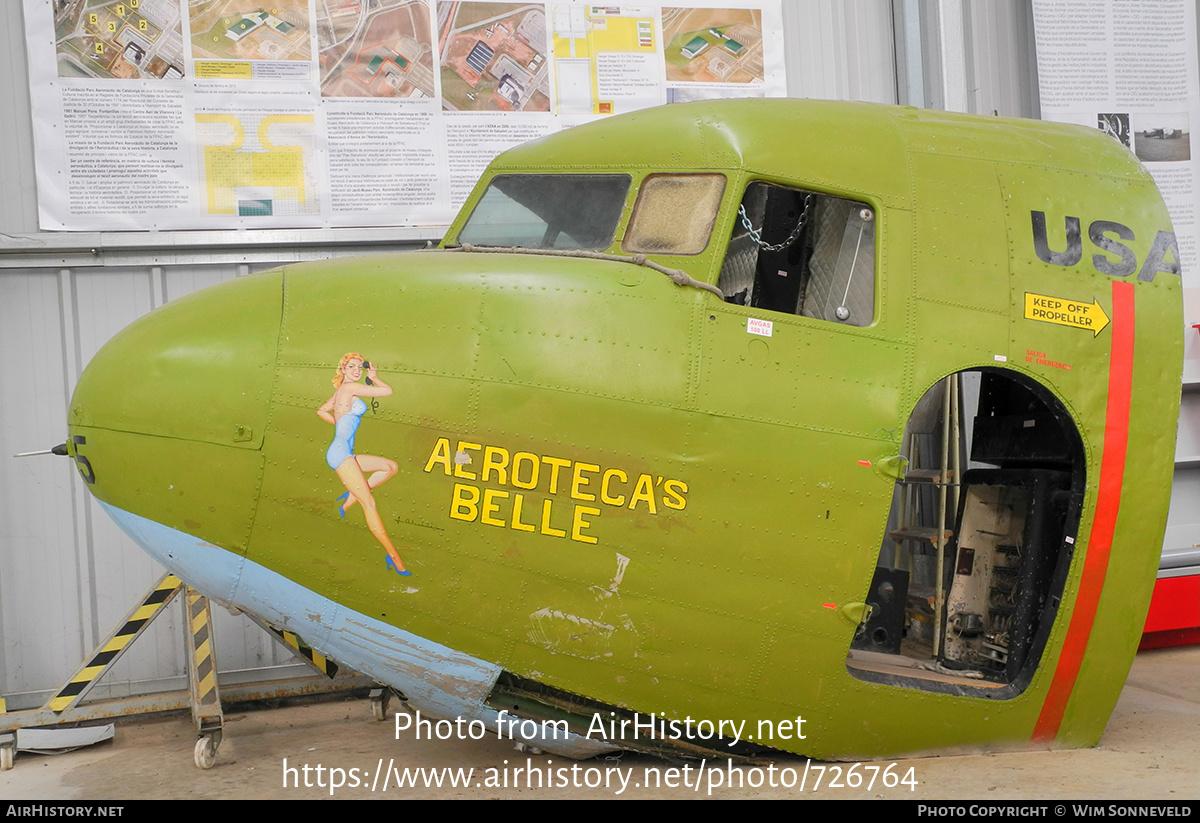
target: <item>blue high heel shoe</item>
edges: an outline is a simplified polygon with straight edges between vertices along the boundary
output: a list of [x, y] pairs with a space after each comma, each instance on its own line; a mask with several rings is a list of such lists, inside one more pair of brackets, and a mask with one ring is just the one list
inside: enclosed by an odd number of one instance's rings
[[[343, 503], [339, 505], [338, 509], [340, 517], [344, 519], [345, 517], [345, 504]], [[337, 501], [343, 501], [347, 500], [349, 495], [349, 490], [335, 499]]]
[[402, 576], [411, 576], [411, 572], [406, 569], [404, 571], [397, 568], [391, 556], [389, 554], [386, 558], [386, 565], [389, 570], [393, 571]]

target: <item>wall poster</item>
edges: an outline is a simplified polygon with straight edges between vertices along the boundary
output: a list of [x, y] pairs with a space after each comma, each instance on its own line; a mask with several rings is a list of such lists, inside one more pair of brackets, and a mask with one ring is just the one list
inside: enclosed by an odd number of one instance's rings
[[[1200, 272], [1197, 255], [1197, 240], [1200, 235], [1200, 167], [1192, 141], [1195, 126], [1200, 124], [1200, 80], [1197, 76], [1196, 0], [1109, 0], [1084, 6], [1062, 0], [1035, 0], [1033, 5], [1042, 118], [1100, 128], [1134, 152], [1151, 173], [1168, 207], [1177, 239], [1182, 272], [1185, 320], [1190, 324], [1200, 324]], [[1194, 333], [1187, 338], [1189, 347], [1195, 344]]]
[[665, 103], [716, 97], [785, 96], [781, 0], [692, 0], [688, 7], [635, 4], [422, 0], [24, 0], [34, 124], [40, 225], [43, 230], [155, 230], [448, 224], [490, 158], [512, 145], [601, 117]]

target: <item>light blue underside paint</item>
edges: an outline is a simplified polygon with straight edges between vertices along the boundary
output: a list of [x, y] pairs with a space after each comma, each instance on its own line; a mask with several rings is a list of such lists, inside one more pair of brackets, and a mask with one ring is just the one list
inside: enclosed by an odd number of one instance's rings
[[[329, 658], [404, 692], [410, 705], [433, 718], [462, 718], [482, 721], [491, 731], [497, 728], [498, 712], [483, 703], [501, 672], [501, 668], [351, 610], [241, 556], [151, 520], [98, 501], [111, 519], [150, 555], [193, 588], [218, 601], [237, 606], [276, 627], [292, 631]], [[580, 759], [616, 750], [610, 745], [571, 734], [565, 740], [540, 734], [519, 738], [548, 751]]]

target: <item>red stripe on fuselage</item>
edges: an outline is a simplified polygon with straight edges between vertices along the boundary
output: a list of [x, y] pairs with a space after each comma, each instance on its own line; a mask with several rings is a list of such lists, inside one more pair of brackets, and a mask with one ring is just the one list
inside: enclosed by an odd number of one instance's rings
[[1103, 454], [1101, 462], [1098, 494], [1091, 535], [1087, 545], [1082, 577], [1064, 644], [1051, 685], [1033, 733], [1034, 741], [1050, 741], [1057, 735], [1069, 699], [1072, 693], [1086, 650], [1104, 583], [1119, 509], [1127, 452], [1132, 381], [1134, 338], [1134, 284], [1127, 282], [1114, 282], [1112, 286], [1111, 351]]

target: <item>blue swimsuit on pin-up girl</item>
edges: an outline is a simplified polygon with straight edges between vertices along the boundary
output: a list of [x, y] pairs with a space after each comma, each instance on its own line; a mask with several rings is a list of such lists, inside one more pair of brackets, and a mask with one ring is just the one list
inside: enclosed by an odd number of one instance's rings
[[327, 463], [331, 469], [336, 471], [345, 460], [354, 456], [353, 449], [356, 432], [361, 422], [361, 418], [368, 408], [365, 402], [360, 397], [355, 397], [348, 413], [344, 414], [335, 424], [334, 438], [326, 453]]
[[[361, 422], [361, 418], [369, 406], [360, 398], [355, 396], [351, 404], [350, 410], [335, 422], [335, 431], [333, 440], [326, 452], [327, 463], [335, 472], [346, 460], [354, 457], [353, 449], [355, 436]], [[389, 553], [386, 562], [387, 568], [402, 576], [411, 576], [411, 571], [398, 569], [397, 564]], [[350, 494], [348, 490], [335, 499], [342, 501], [338, 508], [339, 515], [344, 518], [346, 514], [346, 502]]]

